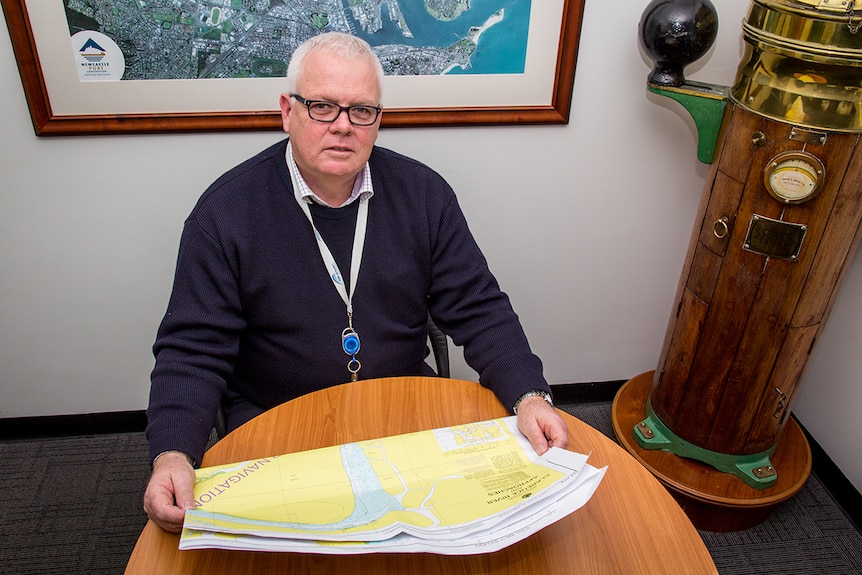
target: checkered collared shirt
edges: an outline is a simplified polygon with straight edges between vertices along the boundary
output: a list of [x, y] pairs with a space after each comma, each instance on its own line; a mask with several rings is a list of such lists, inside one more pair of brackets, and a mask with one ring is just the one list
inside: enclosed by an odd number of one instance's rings
[[307, 202], [313, 202], [326, 207], [343, 207], [348, 205], [358, 198], [370, 199], [374, 193], [371, 176], [370, 167], [366, 161], [362, 172], [357, 175], [351, 195], [341, 206], [331, 206], [315, 194], [310, 188], [301, 175], [297, 165], [293, 156], [291, 142], [288, 140], [286, 152], [286, 160], [294, 181], [299, 188], [300, 196]]

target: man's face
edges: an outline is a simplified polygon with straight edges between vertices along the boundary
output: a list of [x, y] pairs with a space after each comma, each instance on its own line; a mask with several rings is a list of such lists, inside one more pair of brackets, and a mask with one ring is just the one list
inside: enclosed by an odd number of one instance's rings
[[[354, 178], [363, 168], [369, 157], [378, 134], [380, 119], [370, 126], [355, 126], [350, 123], [345, 109], [332, 124], [310, 119], [306, 106], [282, 93], [280, 102], [284, 129], [290, 136], [294, 157], [303, 177], [316, 193], [330, 191], [336, 186], [352, 186]], [[319, 50], [307, 55], [296, 93], [307, 100], [326, 100], [343, 106], [362, 105], [378, 106], [380, 95], [375, 70], [371, 63], [362, 59], [348, 59]]]

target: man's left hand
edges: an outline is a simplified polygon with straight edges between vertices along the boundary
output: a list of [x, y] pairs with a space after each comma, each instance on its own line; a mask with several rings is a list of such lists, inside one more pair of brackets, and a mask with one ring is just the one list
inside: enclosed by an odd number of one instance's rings
[[568, 426], [555, 408], [542, 398], [537, 396], [525, 397], [519, 404], [517, 418], [518, 428], [530, 442], [537, 454], [542, 455], [551, 447], [567, 448], [568, 442]]

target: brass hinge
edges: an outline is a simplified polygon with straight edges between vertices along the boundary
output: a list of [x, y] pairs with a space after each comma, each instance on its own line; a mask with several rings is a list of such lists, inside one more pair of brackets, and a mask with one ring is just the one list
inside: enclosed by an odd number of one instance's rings
[[854, 10], [855, 0], [817, 0], [816, 6], [817, 10], [825, 12], [844, 14], [846, 13], [851, 14]]
[[852, 34], [856, 34], [862, 27], [862, 17], [857, 21], [853, 21], [856, 19], [855, 6], [857, 0], [818, 0], [817, 9], [824, 12], [839, 14], [846, 14], [848, 17], [847, 26]]
[[819, 11], [826, 13], [844, 15], [848, 16], [847, 26], [852, 34], [856, 34], [862, 27], [862, 18], [858, 18], [856, 14], [855, 9], [857, 2], [862, 8], [862, 0], [795, 0], [798, 2], [812, 7]]

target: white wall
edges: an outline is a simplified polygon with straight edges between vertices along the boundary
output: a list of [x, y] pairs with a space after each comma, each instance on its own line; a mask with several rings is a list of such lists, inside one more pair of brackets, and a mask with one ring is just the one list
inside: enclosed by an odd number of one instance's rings
[[[503, 287], [509, 293], [552, 383], [621, 380], [655, 368], [707, 168], [696, 160], [695, 125], [679, 105], [644, 90], [650, 65], [637, 46], [637, 24], [646, 1], [626, 6], [598, 0], [587, 0], [570, 123], [565, 126], [521, 126], [383, 130], [379, 142], [436, 167], [455, 187], [473, 229]], [[35, 138], [4, 21], [0, 26], [0, 101], [4, 113], [0, 155], [0, 418], [145, 409], [147, 401], [150, 348], [168, 297], [181, 223], [203, 189], [220, 173], [283, 136], [278, 132]], [[855, 373], [862, 370], [860, 316], [862, 266], [857, 257], [805, 381], [795, 413], [859, 489], [862, 485], [862, 463], [856, 458], [851, 437], [862, 395]], [[691, 79], [727, 85], [732, 83], [741, 53], [740, 26], [748, 0], [714, 0], [721, 22], [718, 41], [707, 56], [687, 70]], [[454, 376], [475, 376], [457, 359]]]

